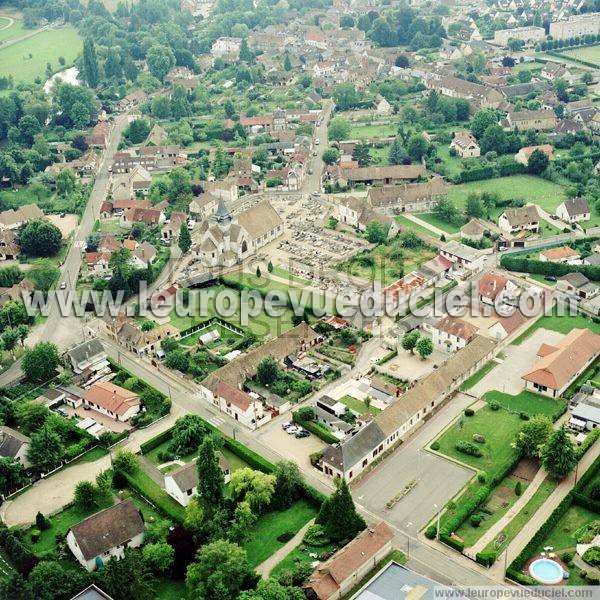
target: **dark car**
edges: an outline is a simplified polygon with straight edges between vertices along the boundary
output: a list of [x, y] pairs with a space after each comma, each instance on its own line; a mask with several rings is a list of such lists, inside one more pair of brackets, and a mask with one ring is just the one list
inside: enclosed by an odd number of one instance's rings
[[552, 275], [549, 275], [544, 277], [545, 280], [551, 282], [555, 282], [557, 281], [557, 277]]
[[305, 438], [310, 436], [310, 433], [306, 430], [303, 429], [298, 431], [294, 434], [296, 438]]

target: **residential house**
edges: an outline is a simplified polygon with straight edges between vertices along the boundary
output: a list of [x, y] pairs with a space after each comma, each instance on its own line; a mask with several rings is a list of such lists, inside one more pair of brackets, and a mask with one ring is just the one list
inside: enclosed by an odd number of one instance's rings
[[139, 395], [126, 389], [109, 382], [100, 382], [94, 384], [86, 390], [83, 398], [84, 405], [116, 420], [123, 422], [127, 421], [140, 411], [140, 399]]
[[112, 275], [112, 269], [110, 265], [111, 253], [103, 251], [95, 251], [91, 252], [86, 252], [85, 260], [89, 274], [99, 277], [105, 277], [110, 278]]
[[26, 468], [30, 466], [27, 456], [28, 449], [30, 445], [30, 438], [27, 436], [7, 426], [0, 425], [0, 457], [5, 458], [10, 458], [20, 463]]
[[561, 339], [556, 345], [542, 344], [537, 353], [538, 360], [532, 369], [521, 376], [527, 389], [554, 398], [560, 397], [573, 381], [575, 381], [600, 354], [600, 336], [587, 329], [576, 329], [572, 330]]
[[40, 219], [44, 218], [44, 212], [35, 204], [29, 204], [21, 207], [16, 210], [10, 209], [0, 212], [0, 230], [8, 229], [11, 230], [15, 230], [20, 228], [31, 220]]
[[135, 107], [144, 102], [148, 99], [148, 94], [141, 90], [135, 90], [126, 96], [118, 102], [118, 107], [121, 111], [125, 111]]
[[598, 294], [598, 288], [596, 284], [591, 282], [583, 273], [575, 272], [558, 277], [556, 289], [561, 291], [570, 296], [579, 300], [589, 300]]
[[520, 40], [527, 43], [539, 42], [545, 40], [546, 34], [544, 27], [528, 26], [508, 29], [496, 30], [494, 33], [494, 43], [507, 48], [509, 40], [513, 39]]
[[217, 39], [213, 44], [211, 48], [211, 53], [214, 58], [238, 58], [242, 40], [243, 39], [235, 37], [225, 37], [225, 36]]
[[570, 264], [572, 265], [581, 263], [581, 255], [575, 250], [568, 246], [561, 246], [559, 247], [551, 248], [541, 251], [539, 255], [539, 260], [542, 262], [557, 262], [565, 264]]
[[553, 131], [557, 123], [557, 119], [553, 110], [523, 110], [523, 111], [508, 112], [506, 119], [510, 130], [515, 129], [519, 131], [533, 130], [536, 131]]
[[11, 260], [16, 260], [20, 255], [20, 247], [17, 240], [18, 240], [17, 235], [12, 229], [0, 229], [0, 261]]
[[[167, 323], [153, 328], [148, 331], [144, 331], [132, 322], [125, 322], [120, 325], [116, 333], [119, 343], [124, 346], [130, 351], [140, 356], [160, 356], [162, 351], [161, 342], [166, 339], [178, 339], [180, 334], [179, 329]], [[152, 302], [156, 305], [158, 304], [153, 296]]]
[[493, 305], [496, 303], [496, 298], [500, 295], [507, 296], [511, 293], [516, 291], [517, 287], [511, 280], [504, 276], [493, 272], [489, 272], [484, 274], [477, 284], [477, 296], [479, 301], [486, 304]]
[[70, 528], [66, 537], [67, 545], [80, 564], [89, 571], [100, 569], [109, 560], [113, 558], [118, 560], [124, 557], [126, 548], [137, 548], [143, 543], [144, 535], [144, 522], [137, 508], [132, 500], [128, 499], [91, 516]]
[[124, 211], [120, 218], [119, 223], [121, 227], [128, 228], [132, 227], [134, 223], [140, 223], [149, 226], [158, 226], [165, 222], [165, 216], [162, 210], [154, 208], [131, 208]]
[[150, 186], [152, 182], [152, 177], [149, 171], [141, 165], [135, 165], [130, 172], [112, 176], [111, 181], [111, 196], [114, 201], [127, 200], [141, 196], [146, 196], [149, 192]]
[[450, 144], [450, 148], [455, 150], [457, 155], [463, 158], [479, 157], [481, 154], [480, 148], [474, 136], [468, 130], [461, 130], [456, 132]]
[[[198, 496], [198, 485], [199, 481], [198, 472], [198, 465], [197, 461], [192, 461], [165, 475], [164, 480], [164, 490], [171, 496], [182, 506], [187, 506], [192, 498]], [[225, 484], [229, 483], [231, 476], [231, 470], [228, 462], [219, 450], [216, 454]]]
[[461, 239], [464, 239], [472, 241], [478, 241], [482, 239], [486, 231], [489, 231], [489, 227], [477, 219], [472, 219], [461, 228], [460, 233]]
[[529, 160], [534, 151], [539, 151], [544, 152], [550, 161], [554, 160], [554, 147], [548, 144], [544, 144], [542, 145], [530, 146], [521, 148], [514, 158], [516, 162], [526, 166], [529, 164]]
[[422, 164], [416, 164], [412, 165], [395, 165], [375, 167], [363, 167], [347, 169], [340, 168], [339, 181], [341, 185], [353, 185], [357, 183], [361, 183], [369, 185], [378, 184], [383, 185], [396, 184], [407, 181], [415, 180], [426, 176], [426, 167]]
[[348, 544], [326, 561], [317, 567], [306, 585], [307, 597], [319, 600], [339, 600], [347, 594], [391, 552], [394, 534], [385, 522], [379, 522], [376, 526], [367, 528]]
[[563, 202], [557, 206], [555, 213], [558, 218], [570, 224], [590, 220], [591, 216], [591, 210], [587, 199], [583, 197], [577, 197]]
[[171, 240], [178, 239], [181, 227], [184, 222], [187, 228], [187, 214], [182, 212], [173, 212], [168, 220], [166, 221], [161, 230], [161, 240], [165, 242], [170, 242]]
[[260, 426], [269, 421], [272, 415], [265, 408], [261, 401], [255, 398], [249, 394], [223, 381], [218, 381], [210, 390], [213, 396], [212, 404], [222, 411], [252, 430]]
[[195, 221], [200, 221], [206, 219], [215, 212], [219, 198], [212, 194], [203, 192], [192, 199], [189, 206], [189, 211], [191, 218]]
[[452, 240], [441, 247], [439, 252], [441, 256], [453, 263], [456, 270], [467, 270], [471, 272], [480, 272], [483, 268], [485, 261], [485, 254], [480, 250], [471, 247], [454, 240]]
[[154, 263], [157, 257], [157, 250], [153, 245], [146, 241], [144, 241], [136, 247], [132, 254], [133, 264], [138, 268], [147, 268]]
[[499, 217], [498, 224], [501, 230], [507, 235], [513, 236], [529, 232], [532, 233], [539, 233], [540, 229], [540, 218], [537, 206], [533, 205], [527, 205], [522, 207], [506, 209]]
[[79, 375], [85, 372], [96, 372], [104, 369], [108, 364], [108, 356], [101, 341], [95, 337], [78, 344], [64, 353], [75, 374]]
[[379, 94], [377, 94], [374, 99], [374, 106], [377, 113], [381, 115], [391, 115], [393, 111], [393, 107], [391, 105], [386, 99], [386, 98]]
[[374, 210], [387, 213], [406, 212], [421, 212], [433, 209], [439, 200], [447, 196], [448, 186], [441, 176], [435, 176], [425, 182], [409, 183], [368, 188], [367, 201]]
[[453, 352], [464, 347], [477, 335], [478, 329], [479, 328], [457, 317], [447, 316], [432, 326], [432, 340], [435, 346], [449, 352]]
[[498, 109], [504, 101], [503, 95], [497, 90], [491, 87], [475, 83], [452, 76], [443, 76], [438, 79], [434, 78], [427, 78], [424, 83], [430, 89], [434, 89], [445, 96], [469, 100], [473, 105], [480, 109], [487, 108]]

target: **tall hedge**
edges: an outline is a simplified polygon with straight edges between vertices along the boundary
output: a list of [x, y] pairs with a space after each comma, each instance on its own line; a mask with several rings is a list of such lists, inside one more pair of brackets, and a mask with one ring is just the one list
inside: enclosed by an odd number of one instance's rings
[[501, 266], [510, 271], [530, 273], [542, 275], [549, 275], [559, 277], [572, 272], [578, 272], [583, 273], [586, 277], [592, 281], [600, 281], [600, 266], [592, 265], [570, 265], [549, 261], [545, 262], [534, 259], [530, 259], [518, 256], [506, 255], [506, 254], [501, 257]]

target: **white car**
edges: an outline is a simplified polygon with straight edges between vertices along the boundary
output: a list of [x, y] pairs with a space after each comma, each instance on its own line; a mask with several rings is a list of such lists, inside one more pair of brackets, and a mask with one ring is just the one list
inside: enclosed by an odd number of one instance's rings
[[287, 434], [288, 434], [292, 435], [301, 430], [301, 428], [295, 425], [294, 425], [290, 427], [289, 427], [285, 430]]
[[282, 424], [282, 428], [285, 430], [289, 429], [288, 428], [293, 426], [293, 423], [288, 421]]
[[315, 139], [315, 145], [319, 145], [320, 143], [320, 139], [316, 138], [318, 139]]
[[62, 290], [66, 289], [67, 285], [67, 283], [63, 281], [60, 285], [60, 289]]

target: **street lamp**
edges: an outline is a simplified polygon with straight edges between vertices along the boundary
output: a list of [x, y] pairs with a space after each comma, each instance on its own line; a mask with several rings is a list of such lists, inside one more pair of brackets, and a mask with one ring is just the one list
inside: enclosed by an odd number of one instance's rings
[[441, 510], [438, 506], [438, 505], [434, 503], [434, 507], [437, 511], [436, 526], [436, 538], [439, 542], [440, 534], [440, 524]]

